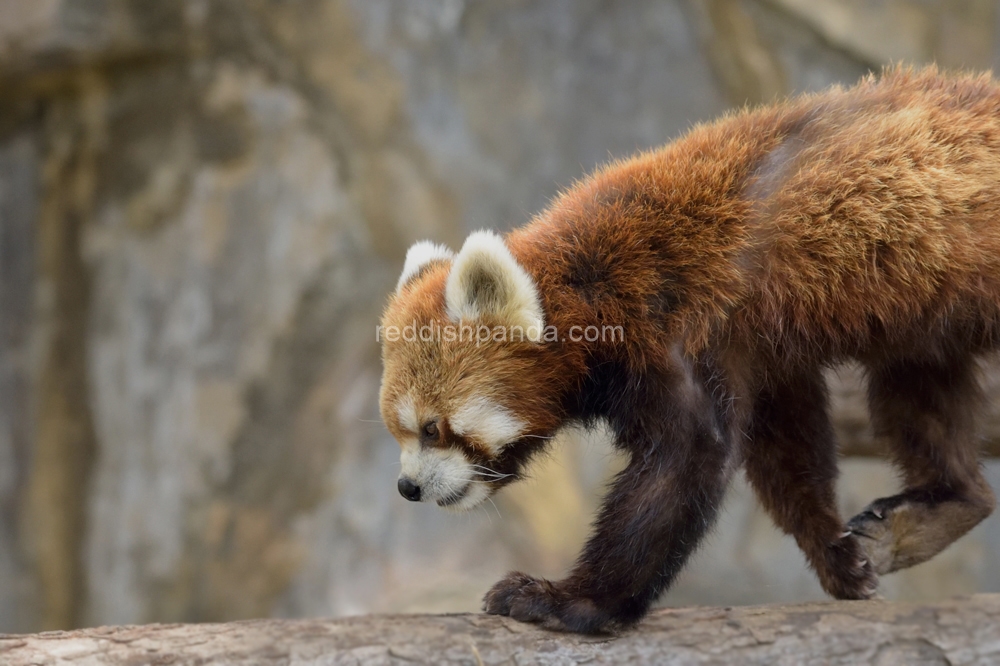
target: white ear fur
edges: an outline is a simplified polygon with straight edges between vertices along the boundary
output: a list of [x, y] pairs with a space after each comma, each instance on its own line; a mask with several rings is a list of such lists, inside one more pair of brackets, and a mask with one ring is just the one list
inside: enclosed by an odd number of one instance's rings
[[470, 235], [454, 260], [446, 285], [445, 298], [449, 317], [457, 322], [463, 319], [474, 320], [484, 315], [492, 315], [508, 326], [521, 326], [525, 337], [533, 341], [540, 339], [544, 328], [544, 314], [541, 308], [535, 282], [517, 262], [501, 238], [491, 231], [479, 231]]
[[432, 261], [439, 260], [448, 260], [454, 258], [454, 253], [444, 245], [435, 244], [430, 241], [420, 241], [411, 246], [407, 252], [402, 273], [397, 283], [396, 292], [400, 291], [425, 265]]

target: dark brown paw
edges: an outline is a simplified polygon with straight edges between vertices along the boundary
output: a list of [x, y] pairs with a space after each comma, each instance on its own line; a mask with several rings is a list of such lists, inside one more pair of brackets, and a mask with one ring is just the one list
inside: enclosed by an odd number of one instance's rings
[[516, 602], [518, 606], [525, 595], [522, 591], [529, 586], [538, 584], [539, 580], [520, 572], [510, 572], [490, 589], [484, 598], [483, 609], [488, 614], [511, 616], [511, 608]]
[[819, 572], [822, 585], [829, 594], [838, 599], [870, 599], [876, 596], [879, 581], [877, 572], [855, 536], [849, 532], [845, 533], [826, 549], [824, 571]]
[[485, 595], [483, 608], [486, 613], [508, 616], [519, 621], [537, 623], [549, 629], [586, 633], [601, 633], [609, 630], [612, 624], [610, 615], [603, 611], [590, 599], [575, 597], [561, 590], [559, 584], [541, 579], [537, 579], [520, 572], [511, 572], [500, 581]]
[[862, 548], [877, 574], [884, 574], [896, 570], [896, 537], [894, 531], [895, 514], [904, 504], [894, 497], [876, 500], [848, 522], [847, 528], [853, 536], [857, 537]]

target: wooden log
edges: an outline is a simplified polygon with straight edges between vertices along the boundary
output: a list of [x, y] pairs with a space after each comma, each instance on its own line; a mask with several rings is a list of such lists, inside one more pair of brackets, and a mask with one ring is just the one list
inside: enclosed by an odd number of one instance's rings
[[96, 628], [65, 632], [0, 636], [0, 662], [6, 666], [137, 666], [141, 664], [301, 666], [327, 664], [435, 664], [447, 665], [526, 664], [605, 664], [610, 663], [807, 665], [869, 664], [910, 666], [926, 664], [981, 665], [1000, 663], [1000, 594], [984, 594], [929, 604], [871, 601], [726, 608], [696, 607], [657, 610], [635, 629], [619, 636], [589, 637], [547, 631], [505, 618], [470, 614], [367, 616], [327, 620], [259, 620], [217, 624], [155, 625]]

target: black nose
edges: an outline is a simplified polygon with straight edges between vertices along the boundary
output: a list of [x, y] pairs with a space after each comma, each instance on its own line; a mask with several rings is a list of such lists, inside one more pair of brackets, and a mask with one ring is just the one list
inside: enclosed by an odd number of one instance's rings
[[403, 477], [398, 480], [397, 486], [401, 495], [408, 500], [413, 501], [420, 501], [421, 493], [420, 487], [408, 478]]

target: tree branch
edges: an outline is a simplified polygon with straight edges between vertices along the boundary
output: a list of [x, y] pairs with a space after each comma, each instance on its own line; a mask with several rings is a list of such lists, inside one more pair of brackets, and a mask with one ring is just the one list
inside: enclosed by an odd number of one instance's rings
[[26, 635], [0, 635], [0, 662], [8, 666], [41, 666], [167, 664], [245, 664], [301, 666], [315, 664], [571, 664], [575, 663], [740, 664], [987, 664], [1000, 663], [1000, 594], [986, 594], [936, 603], [840, 602], [729, 608], [685, 608], [657, 610], [636, 629], [616, 637], [590, 637], [550, 632], [501, 617], [465, 614], [447, 615], [367, 616], [330, 620], [257, 620], [224, 624], [128, 626]]

